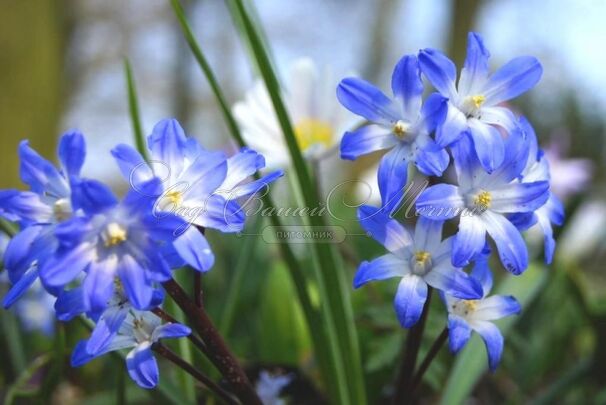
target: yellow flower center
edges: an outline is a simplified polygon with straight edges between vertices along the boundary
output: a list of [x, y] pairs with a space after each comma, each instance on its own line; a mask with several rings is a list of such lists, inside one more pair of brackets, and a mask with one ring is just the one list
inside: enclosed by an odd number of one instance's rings
[[53, 205], [53, 215], [58, 222], [61, 222], [70, 218], [72, 214], [72, 209], [70, 200], [66, 198], [61, 198], [56, 201]]
[[426, 251], [419, 251], [415, 253], [415, 259], [417, 262], [421, 264], [425, 264], [431, 257], [430, 253]]
[[397, 121], [393, 127], [393, 132], [398, 138], [403, 139], [406, 135], [410, 125], [400, 120], [398, 121]]
[[333, 127], [327, 122], [315, 119], [304, 119], [297, 123], [294, 129], [296, 140], [301, 151], [305, 151], [310, 147], [316, 144], [321, 144], [328, 148], [332, 146], [333, 138]]
[[105, 246], [110, 247], [118, 245], [127, 240], [127, 231], [123, 227], [113, 221], [112, 223], [108, 224], [106, 228], [104, 237], [105, 241]]
[[183, 195], [180, 191], [174, 190], [167, 193], [166, 194], [166, 198], [173, 204], [177, 206], [181, 204], [183, 201]]
[[432, 266], [431, 254], [426, 251], [416, 251], [411, 263], [412, 267], [412, 273], [420, 276], [424, 276], [426, 274], [431, 270]]
[[487, 98], [483, 95], [473, 95], [475, 96], [471, 96], [471, 100], [475, 108], [480, 108], [485, 101], [486, 99]]
[[452, 308], [454, 313], [464, 317], [471, 314], [477, 309], [480, 300], [461, 300], [452, 305]]
[[474, 199], [474, 204], [478, 207], [484, 210], [490, 208], [492, 198], [490, 193], [486, 191], [481, 191]]

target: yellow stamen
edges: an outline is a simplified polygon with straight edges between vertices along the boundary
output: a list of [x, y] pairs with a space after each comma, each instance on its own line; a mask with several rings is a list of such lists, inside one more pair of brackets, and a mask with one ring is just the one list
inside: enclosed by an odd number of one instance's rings
[[328, 148], [332, 146], [333, 140], [333, 128], [329, 123], [315, 119], [304, 119], [297, 123], [294, 129], [296, 139], [299, 147], [302, 151], [306, 151], [310, 147], [317, 144], [321, 144]]
[[489, 208], [491, 204], [492, 198], [490, 193], [486, 191], [482, 191], [475, 197], [474, 202], [475, 205], [483, 209], [487, 209]]
[[475, 95], [470, 97], [473, 103], [476, 108], [480, 108], [485, 101], [486, 99], [487, 98], [483, 95]]
[[398, 138], [403, 139], [405, 136], [409, 128], [409, 125], [404, 122], [400, 120], [401, 121], [397, 121], [393, 127], [393, 132]]
[[476, 310], [479, 301], [477, 300], [464, 300], [463, 303], [465, 307], [465, 311], [464, 309], [465, 314], [467, 314]]
[[105, 246], [110, 247], [118, 245], [127, 240], [127, 233], [125, 229], [118, 224], [113, 222], [108, 224], [105, 231]]
[[72, 214], [72, 209], [70, 200], [66, 198], [62, 198], [58, 200], [53, 204], [53, 214], [56, 220], [60, 222], [70, 218]]
[[418, 263], [423, 264], [430, 260], [431, 256], [429, 252], [425, 251], [419, 251], [415, 253], [415, 259]]
[[180, 191], [174, 190], [166, 193], [166, 198], [173, 204], [178, 206], [179, 205], [183, 202], [183, 195]]

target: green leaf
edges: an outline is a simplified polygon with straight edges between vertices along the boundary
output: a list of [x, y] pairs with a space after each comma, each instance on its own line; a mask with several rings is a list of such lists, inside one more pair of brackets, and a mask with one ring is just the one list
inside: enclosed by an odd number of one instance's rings
[[[322, 303], [323, 324], [330, 341], [330, 348], [333, 358], [338, 387], [338, 402], [362, 404], [366, 403], [365, 387], [357, 336], [349, 294], [349, 285], [346, 281], [344, 271], [333, 246], [315, 242], [312, 246], [314, 253], [313, 258], [317, 263], [316, 276]], [[257, 28], [250, 17], [242, 0], [233, 0], [236, 5], [235, 9], [245, 28], [246, 38], [252, 49], [256, 62], [269, 94], [287, 145], [298, 184], [302, 192], [305, 206], [310, 207], [319, 206], [320, 201], [306, 164], [298, 147], [294, 131], [281, 95], [282, 94], [277, 77], [272, 68], [267, 52], [264, 47]], [[324, 226], [324, 220], [318, 216], [312, 216], [308, 218], [310, 226], [320, 228]]]
[[[470, 394], [483, 373], [487, 371], [487, 359], [484, 345], [478, 335], [474, 334], [463, 350], [458, 355], [447, 381], [440, 403], [444, 405], [462, 404]], [[523, 310], [528, 307], [546, 282], [547, 276], [547, 271], [543, 265], [532, 265], [520, 276], [508, 275], [499, 285], [494, 294], [509, 295], [515, 296], [522, 306]], [[512, 316], [499, 321], [499, 326], [504, 338], [520, 317]]]
[[[171, 0], [171, 4], [184, 34], [186, 40], [197, 62], [210, 85], [231, 135], [241, 147], [246, 146], [224, 95], [200, 47], [197, 42], [187, 21], [182, 7], [178, 0]], [[288, 267], [296, 290], [297, 296], [303, 310], [308, 325], [320, 325], [322, 321], [319, 312], [313, 305], [309, 292], [307, 276], [288, 244], [282, 242], [279, 246], [282, 256]], [[327, 340], [326, 333], [321, 327], [310, 327], [316, 357], [325, 382], [328, 387], [334, 387], [335, 385], [332, 379], [332, 374], [329, 369], [330, 357], [330, 344]], [[265, 207], [276, 207], [269, 195], [264, 195], [262, 199]], [[283, 226], [278, 216], [270, 216], [271, 226], [278, 227]]]
[[143, 131], [140, 117], [137, 94], [133, 76], [131, 66], [128, 59], [124, 58], [124, 67], [127, 86], [129, 109], [132, 124], [136, 148], [141, 153], [145, 160], [149, 160], [145, 137]]

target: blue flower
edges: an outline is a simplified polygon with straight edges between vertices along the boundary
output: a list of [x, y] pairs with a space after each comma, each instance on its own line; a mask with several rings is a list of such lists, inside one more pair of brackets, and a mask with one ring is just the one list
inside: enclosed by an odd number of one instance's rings
[[161, 253], [161, 245], [173, 243], [185, 222], [174, 214], [163, 214], [161, 219], [153, 213], [153, 205], [161, 190], [160, 181], [154, 178], [135, 190], [131, 190], [120, 203], [103, 183], [91, 180], [81, 181], [73, 185], [73, 202], [85, 213], [86, 217], [75, 217], [57, 226], [55, 233], [60, 245], [56, 253], [42, 264], [39, 273], [44, 284], [53, 288], [62, 288], [85, 274], [82, 281], [83, 307], [91, 311], [101, 311], [107, 308], [115, 290], [117, 276], [130, 303], [138, 310], [148, 309], [154, 305], [155, 284], [171, 279], [171, 270]]
[[518, 180], [526, 164], [529, 151], [529, 144], [522, 131], [518, 129], [510, 134], [505, 143], [506, 153], [502, 164], [489, 174], [482, 167], [472, 147], [470, 139], [462, 138], [452, 149], [459, 186], [448, 184], [435, 185], [423, 191], [417, 200], [416, 207], [419, 214], [428, 218], [441, 220], [460, 217], [458, 233], [454, 236], [452, 264], [462, 267], [468, 264], [471, 259], [482, 251], [486, 241], [486, 233], [490, 235], [496, 244], [501, 261], [507, 270], [515, 274], [523, 272], [528, 267], [528, 252], [520, 231], [507, 219], [506, 214], [531, 212], [542, 206], [548, 198], [548, 181], [540, 181], [521, 183]]
[[130, 311], [126, 316], [120, 328], [119, 333], [108, 338], [103, 345], [93, 350], [88, 350], [88, 345], [86, 340], [79, 342], [73, 352], [71, 360], [72, 367], [79, 367], [93, 359], [109, 352], [129, 348], [134, 348], [126, 355], [126, 364], [129, 375], [140, 387], [148, 389], [154, 388], [158, 384], [159, 378], [158, 364], [152, 352], [152, 345], [161, 339], [170, 338], [181, 338], [191, 334], [191, 330], [187, 327], [178, 323], [161, 324], [160, 318], [149, 312]]
[[370, 124], [344, 134], [341, 144], [341, 158], [353, 160], [362, 155], [378, 150], [391, 149], [381, 160], [378, 175], [379, 187], [384, 208], [392, 212], [399, 204], [402, 191], [407, 181], [408, 162], [414, 163], [421, 172], [427, 175], [440, 176], [449, 164], [449, 154], [431, 138], [430, 134], [445, 116], [447, 100], [438, 94], [432, 94], [422, 105], [423, 84], [421, 80], [419, 64], [416, 56], [408, 55], [403, 57], [395, 67], [392, 77], [392, 89], [395, 100], [389, 98], [373, 85], [363, 80], [355, 78], [346, 78], [337, 87], [337, 96], [342, 105], [354, 113], [367, 119]]
[[59, 169], [32, 149], [26, 140], [19, 144], [20, 174], [22, 181], [30, 186], [31, 191], [6, 190], [0, 191], [0, 215], [10, 221], [17, 221], [22, 229], [9, 243], [5, 251], [4, 263], [13, 286], [2, 302], [4, 307], [8, 307], [21, 297], [38, 277], [38, 270], [57, 248], [58, 243], [54, 235], [56, 226], [76, 214], [72, 208], [71, 192], [72, 182], [78, 179], [85, 157], [85, 144], [83, 136], [78, 132], [68, 132], [61, 137], [58, 150], [60, 165]]
[[428, 285], [456, 297], [468, 299], [476, 299], [481, 297], [482, 291], [480, 285], [463, 271], [451, 265], [451, 238], [442, 241], [442, 221], [436, 221], [420, 218], [416, 226], [414, 236], [409, 233], [400, 223], [389, 217], [383, 210], [364, 205], [359, 209], [358, 216], [362, 226], [373, 238], [386, 247], [389, 253], [371, 261], [361, 263], [354, 280], [354, 288], [358, 288], [368, 282], [396, 277], [401, 277], [394, 302], [395, 311], [402, 326], [409, 329], [419, 320], [427, 297]]
[[[555, 240], [553, 236], [553, 231], [552, 224], [558, 225], [562, 225], [564, 220], [565, 214], [562, 202], [550, 191], [549, 196], [545, 204], [536, 210], [527, 213], [511, 215], [510, 220], [521, 230], [526, 230], [539, 223], [544, 235], [544, 240], [545, 262], [550, 265], [555, 249]], [[550, 172], [549, 163], [543, 151], [539, 149], [535, 131], [526, 119], [523, 116], [520, 120], [520, 124], [530, 142], [530, 152], [528, 158], [527, 164], [522, 174], [522, 183], [528, 183], [539, 181], [550, 181]]]
[[[162, 194], [156, 206], [157, 211], [171, 212], [180, 216], [193, 226], [184, 228], [185, 232], [174, 243], [175, 252], [187, 263], [200, 271], [208, 271], [214, 263], [214, 256], [204, 235], [198, 231], [195, 227], [211, 228], [226, 232], [237, 232], [242, 230], [246, 219], [242, 207], [238, 202], [264, 189], [272, 182], [283, 175], [283, 171], [277, 171], [255, 181], [244, 182], [265, 165], [265, 158], [247, 147], [228, 159], [223, 152], [211, 152], [202, 148], [195, 139], [187, 137], [178, 122], [173, 119], [166, 119], [157, 123], [148, 139], [148, 145], [151, 158], [149, 165], [138, 152], [128, 145], [119, 145], [111, 151], [125, 177], [135, 189], [141, 183], [155, 176], [162, 179]], [[173, 263], [173, 267], [177, 267], [179, 263]]]
[[485, 47], [482, 39], [478, 34], [471, 32], [468, 36], [467, 56], [457, 86], [455, 85], [456, 75], [456, 68], [453, 62], [442, 53], [433, 49], [420, 50], [419, 61], [423, 73], [440, 93], [449, 99], [447, 117], [436, 133], [436, 141], [443, 146], [451, 144], [460, 138], [463, 133], [468, 133], [473, 141], [473, 145], [484, 169], [490, 172], [500, 166], [504, 158], [505, 149], [503, 139], [498, 127], [510, 132], [517, 127], [517, 120], [511, 111], [497, 105], [514, 98], [534, 87], [542, 75], [542, 66], [536, 58], [528, 56], [515, 58], [490, 75], [488, 67], [489, 52]]
[[446, 294], [442, 295], [448, 311], [449, 348], [453, 353], [457, 353], [465, 346], [471, 335], [472, 330], [477, 332], [484, 340], [488, 355], [489, 368], [494, 371], [499, 364], [503, 348], [503, 337], [498, 328], [491, 322], [521, 312], [521, 306], [513, 296], [488, 295], [492, 287], [492, 275], [487, 263], [490, 253], [489, 249], [485, 249], [478, 257], [470, 275], [481, 283], [483, 291], [482, 298], [475, 300], [461, 300]]

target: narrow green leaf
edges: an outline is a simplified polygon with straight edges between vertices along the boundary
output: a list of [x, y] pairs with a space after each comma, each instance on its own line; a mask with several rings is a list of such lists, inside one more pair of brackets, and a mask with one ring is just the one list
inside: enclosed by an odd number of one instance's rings
[[[230, 335], [241, 294], [242, 287], [246, 273], [249, 268], [253, 256], [255, 252], [256, 243], [259, 237], [249, 237], [244, 238], [227, 293], [227, 296], [224, 302], [219, 324], [219, 329], [222, 335], [227, 339]], [[251, 226], [253, 234], [259, 232], [261, 220], [256, 218]]]
[[[470, 394], [483, 373], [487, 371], [487, 359], [483, 342], [475, 333], [466, 346], [458, 355], [447, 381], [440, 403], [444, 405], [462, 404]], [[520, 276], [510, 275], [500, 284], [494, 294], [511, 295], [516, 297], [524, 309], [528, 307], [542, 288], [547, 278], [547, 272], [543, 265], [532, 265]], [[513, 316], [504, 319], [498, 323], [501, 331], [505, 338], [509, 331], [520, 317]]]
[[[334, 386], [328, 366], [330, 354], [329, 345], [326, 340], [326, 335], [324, 329], [314, 326], [321, 324], [320, 314], [312, 303], [309, 293], [307, 278], [289, 245], [284, 243], [279, 245], [282, 256], [288, 267], [295, 286], [298, 298], [305, 315], [307, 324], [310, 325], [310, 330], [314, 344], [314, 349], [325, 383], [330, 387]], [[242, 147], [246, 145], [241, 135], [240, 130], [234, 118], [224, 95], [204, 55], [193, 34], [185, 17], [184, 12], [178, 0], [170, 0], [176, 16], [183, 31], [186, 40], [194, 56], [211, 87], [232, 137]], [[262, 199], [265, 207], [276, 207], [269, 195], [265, 195]], [[270, 216], [271, 226], [278, 227], [282, 226], [280, 219], [276, 216]]]
[[[324, 324], [330, 337], [334, 337], [338, 340], [337, 351], [334, 353], [339, 382], [346, 387], [340, 387], [340, 402], [362, 404], [366, 403], [365, 389], [356, 330], [353, 321], [353, 313], [349, 296], [349, 287], [334, 249], [328, 244], [317, 243], [312, 245], [320, 268], [317, 272], [319, 289], [322, 300], [322, 307], [325, 318]], [[244, 5], [242, 0], [232, 0], [245, 28], [247, 38], [253, 51], [258, 67], [266, 86], [287, 144], [299, 185], [303, 193], [305, 206], [311, 207], [318, 206], [320, 201], [297, 142], [286, 108], [281, 97], [280, 86], [258, 32]], [[308, 223], [313, 227], [323, 227], [325, 222], [318, 216], [311, 216]]]
[[145, 137], [143, 131], [140, 116], [137, 94], [130, 62], [125, 57], [124, 62], [124, 67], [128, 94], [129, 110], [135, 141], [136, 148], [146, 160], [149, 160]]
[[26, 359], [20, 327], [14, 314], [3, 310], [0, 316], [2, 323], [4, 337], [8, 346], [7, 355], [10, 361], [16, 375], [26, 368]]

